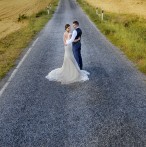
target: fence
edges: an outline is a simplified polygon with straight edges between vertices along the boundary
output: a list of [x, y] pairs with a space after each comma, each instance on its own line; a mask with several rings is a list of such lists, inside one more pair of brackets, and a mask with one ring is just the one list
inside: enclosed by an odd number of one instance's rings
[[50, 3], [47, 7], [47, 11], [49, 15], [50, 13], [52, 6]]
[[102, 22], [104, 19], [104, 10], [101, 10], [101, 12], [97, 6], [96, 8], [96, 14], [100, 19], [101, 17]]

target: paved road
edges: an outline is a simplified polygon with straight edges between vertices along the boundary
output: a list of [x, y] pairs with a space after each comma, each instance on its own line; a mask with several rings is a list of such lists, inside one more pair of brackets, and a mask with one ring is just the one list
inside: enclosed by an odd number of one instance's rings
[[[145, 76], [138, 72], [132, 63], [100, 33], [89, 20], [87, 17], [77, 5], [74, 0], [60, 0], [60, 4], [53, 18], [40, 33], [37, 42], [31, 47], [32, 49], [22, 64], [19, 68], [4, 92], [0, 99], [0, 147], [142, 147], [146, 146], [146, 83], [144, 82]], [[91, 73], [90, 80], [84, 83], [77, 83], [69, 85], [60, 85], [60, 83], [50, 82], [44, 78], [50, 70], [62, 66], [64, 50], [62, 39], [62, 35], [64, 31], [64, 25], [67, 23], [72, 23], [74, 19], [79, 20], [83, 32], [82, 47], [82, 53], [84, 65], [84, 69], [88, 70]]]

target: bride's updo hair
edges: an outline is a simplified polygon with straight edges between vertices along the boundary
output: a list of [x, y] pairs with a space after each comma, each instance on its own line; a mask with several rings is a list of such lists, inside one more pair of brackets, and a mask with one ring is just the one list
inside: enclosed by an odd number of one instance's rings
[[65, 27], [65, 31], [69, 26], [70, 28], [70, 24], [66, 24]]

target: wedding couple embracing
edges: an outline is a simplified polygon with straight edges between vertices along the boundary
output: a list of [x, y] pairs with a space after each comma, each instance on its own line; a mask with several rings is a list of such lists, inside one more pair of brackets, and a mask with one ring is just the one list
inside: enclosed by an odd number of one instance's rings
[[66, 24], [65, 26], [65, 30], [63, 38], [64, 44], [65, 48], [64, 46], [65, 51], [64, 54], [64, 59], [62, 67], [60, 68], [55, 69], [48, 73], [49, 74], [45, 77], [50, 81], [54, 81], [61, 82], [61, 84], [68, 84], [76, 82], [81, 82], [89, 80], [88, 76], [89, 74], [90, 73], [82, 69], [83, 67], [81, 53], [81, 41], [82, 31], [79, 27], [79, 23], [78, 21], [74, 21], [73, 23], [73, 27], [74, 29], [73, 33], [69, 32], [71, 31], [71, 27], [70, 24]]

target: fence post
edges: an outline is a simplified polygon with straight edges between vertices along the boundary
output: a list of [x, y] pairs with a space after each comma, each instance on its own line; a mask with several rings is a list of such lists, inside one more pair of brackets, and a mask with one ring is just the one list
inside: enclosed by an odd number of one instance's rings
[[49, 9], [50, 9], [50, 11], [52, 6], [50, 2]]
[[47, 11], [49, 16], [50, 11], [49, 10], [49, 6], [47, 6]]
[[51, 5], [50, 3], [47, 7], [48, 16], [50, 14], [51, 6]]
[[96, 7], [96, 15], [98, 15], [98, 7]]
[[102, 22], [104, 18], [104, 10], [102, 10], [101, 18]]

